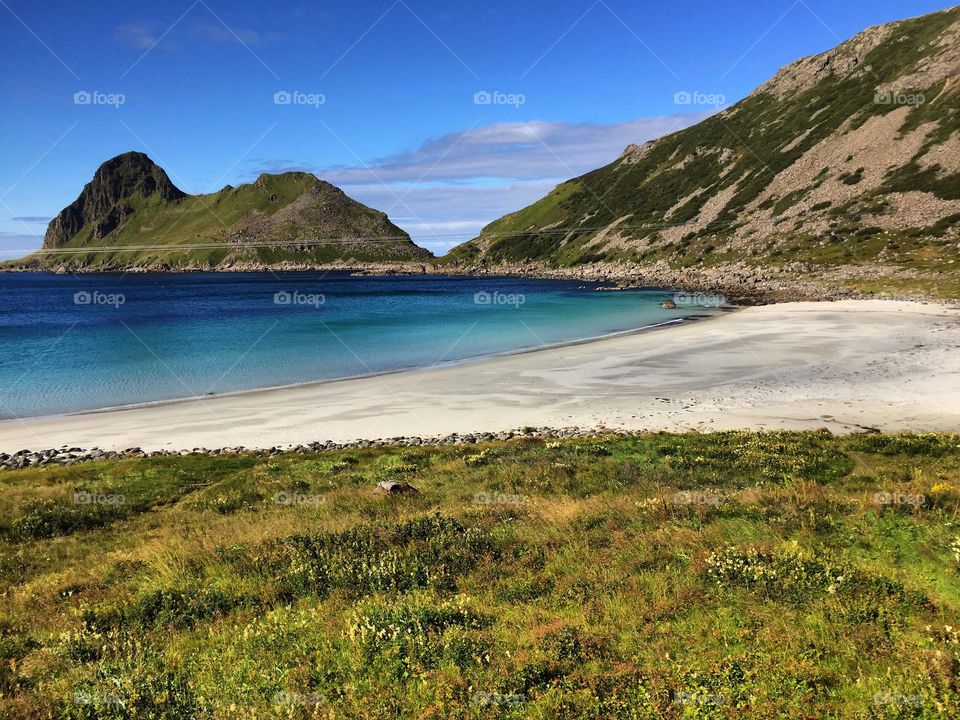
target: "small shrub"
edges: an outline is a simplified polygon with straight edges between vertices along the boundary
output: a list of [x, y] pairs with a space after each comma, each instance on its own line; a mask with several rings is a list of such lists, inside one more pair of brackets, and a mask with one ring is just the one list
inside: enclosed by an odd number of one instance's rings
[[373, 600], [361, 604], [352, 615], [348, 627], [348, 637], [368, 654], [375, 654], [390, 646], [424, 646], [434, 637], [451, 627], [476, 630], [489, 627], [491, 620], [472, 609], [467, 598], [459, 596], [451, 600], [435, 603], [424, 597], [414, 596], [392, 601]]
[[74, 505], [62, 500], [46, 499], [31, 501], [25, 504], [19, 516], [15, 518], [11, 524], [11, 534], [17, 539], [41, 539], [69, 535], [74, 533], [103, 527], [127, 515], [127, 509], [124, 505], [104, 504]]
[[559, 659], [576, 663], [584, 661], [587, 656], [586, 644], [579, 629], [567, 626], [547, 635], [544, 639], [551, 655]]
[[464, 456], [463, 461], [467, 467], [480, 467], [488, 464], [491, 459], [491, 455], [488, 450], [484, 450], [479, 453]]
[[497, 589], [496, 594], [498, 600], [510, 603], [524, 603], [548, 595], [554, 589], [555, 585], [553, 579], [537, 576], [513, 579], [505, 578]]
[[190, 587], [186, 588], [167, 588], [150, 591], [139, 596], [130, 604], [107, 610], [87, 610], [82, 614], [87, 628], [99, 630], [122, 626], [128, 627], [133, 626], [148, 629], [155, 627], [190, 628], [202, 621], [207, 621], [226, 614], [242, 603], [242, 599], [231, 597], [219, 589]]
[[26, 580], [30, 571], [32, 563], [22, 550], [16, 551], [11, 549], [0, 551], [0, 592], [4, 591], [8, 588], [21, 583]]
[[24, 679], [18, 672], [19, 662], [32, 650], [40, 645], [20, 629], [1, 624], [0, 628], [0, 698], [8, 697], [18, 689], [23, 683]]
[[900, 454], [933, 457], [942, 457], [947, 454], [954, 453], [960, 453], [960, 436], [931, 433], [907, 433], [893, 436], [876, 434], [859, 436], [853, 444], [852, 449], [891, 456]]
[[453, 519], [435, 515], [409, 520], [390, 527], [363, 526], [342, 532], [292, 536], [265, 544], [249, 558], [239, 559], [243, 566], [271, 575], [280, 598], [290, 599], [307, 595], [323, 595], [337, 587], [356, 597], [385, 591], [404, 591], [428, 587], [452, 590], [457, 577], [473, 568], [483, 556], [495, 553], [496, 546], [488, 533], [480, 528], [469, 528]]
[[390, 465], [385, 468], [385, 472], [389, 474], [401, 474], [417, 472], [418, 468], [415, 464], [397, 464]]
[[778, 553], [769, 553], [753, 548], [743, 549], [729, 547], [721, 551], [713, 553], [706, 560], [707, 574], [721, 586], [740, 586], [760, 591], [779, 599], [801, 601], [814, 594], [835, 593], [845, 580], [846, 571], [828, 564], [794, 548], [789, 548]]
[[612, 455], [612, 452], [604, 446], [599, 444], [589, 444], [587, 445], [576, 445], [575, 454], [592, 457], [606, 457]]
[[202, 501], [198, 503], [201, 508], [210, 509], [222, 515], [228, 515], [233, 514], [243, 509], [249, 509], [258, 505], [265, 497], [255, 490], [237, 490]]
[[66, 702], [57, 716], [74, 720], [118, 720], [130, 718], [142, 718], [149, 719], [198, 717], [200, 710], [195, 692], [188, 678], [179, 671], [169, 668], [161, 657], [129, 641], [112, 653], [116, 659], [100, 663], [97, 676], [80, 686]]

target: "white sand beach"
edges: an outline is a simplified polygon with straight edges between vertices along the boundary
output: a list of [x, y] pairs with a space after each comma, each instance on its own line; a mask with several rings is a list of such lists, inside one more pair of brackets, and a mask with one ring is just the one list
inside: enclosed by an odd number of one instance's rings
[[335, 382], [84, 414], [0, 422], [0, 452], [73, 446], [84, 448], [165, 450], [238, 446], [266, 448], [300, 443], [509, 430], [524, 426], [596, 427], [636, 430], [804, 429], [826, 427], [837, 433], [863, 430], [960, 431], [960, 310], [924, 303], [871, 300], [825, 303], [791, 303], [749, 308], [694, 323], [567, 346], [434, 368]]

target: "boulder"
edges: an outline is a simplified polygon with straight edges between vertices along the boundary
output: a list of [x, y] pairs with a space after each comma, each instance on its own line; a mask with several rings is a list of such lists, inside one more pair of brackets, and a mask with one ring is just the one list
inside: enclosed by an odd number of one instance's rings
[[378, 482], [377, 488], [378, 492], [391, 495], [414, 494], [418, 494], [418, 491], [412, 486], [407, 483], [389, 480]]

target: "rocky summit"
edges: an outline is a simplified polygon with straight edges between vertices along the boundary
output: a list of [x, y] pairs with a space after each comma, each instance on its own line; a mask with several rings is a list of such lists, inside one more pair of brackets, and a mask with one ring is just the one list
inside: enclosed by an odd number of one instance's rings
[[694, 126], [643, 145], [631, 145], [611, 164], [559, 185], [541, 201], [486, 225], [479, 237], [454, 249], [444, 262], [463, 269], [488, 270], [511, 267], [580, 268], [597, 265], [630, 267], [653, 281], [673, 282], [681, 273], [691, 285], [696, 279], [729, 277], [792, 278], [807, 283], [838, 286], [861, 292], [911, 290], [939, 297], [960, 297], [960, 230], [960, 6], [936, 13], [870, 28], [830, 51], [791, 63], [746, 98]]
[[308, 173], [261, 174], [255, 182], [236, 187], [228, 186], [213, 194], [188, 195], [173, 184], [165, 171], [143, 153], [129, 151], [102, 164], [78, 197], [49, 224], [41, 251], [7, 266], [18, 269], [52, 269], [60, 271], [254, 269], [302, 269], [338, 263], [417, 263], [432, 260], [432, 254], [414, 244], [407, 233], [390, 221], [386, 214], [357, 202], [336, 187]]

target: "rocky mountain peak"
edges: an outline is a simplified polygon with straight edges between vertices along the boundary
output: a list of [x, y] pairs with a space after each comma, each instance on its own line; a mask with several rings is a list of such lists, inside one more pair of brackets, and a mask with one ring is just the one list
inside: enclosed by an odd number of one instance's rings
[[165, 202], [174, 202], [187, 195], [173, 184], [164, 170], [154, 163], [146, 154], [138, 152], [126, 152], [104, 162], [96, 171], [93, 178], [83, 189], [79, 197], [62, 211], [49, 225], [44, 240], [44, 248], [54, 248], [66, 245], [88, 222], [93, 225], [92, 234], [94, 238], [102, 237], [118, 226], [122, 219], [132, 211], [129, 200], [134, 197], [148, 198], [155, 196]]

